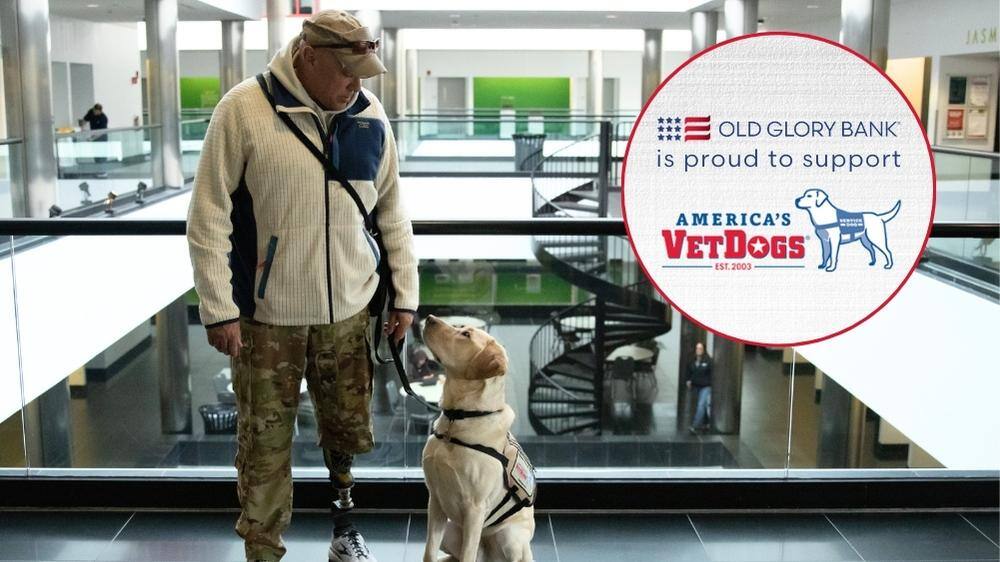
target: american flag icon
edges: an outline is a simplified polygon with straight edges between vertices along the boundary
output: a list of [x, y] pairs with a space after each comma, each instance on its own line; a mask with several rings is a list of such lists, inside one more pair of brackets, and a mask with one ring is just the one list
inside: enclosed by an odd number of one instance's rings
[[684, 128], [683, 130], [685, 142], [694, 141], [710, 140], [710, 116], [688, 116], [684, 118]]
[[659, 116], [657, 120], [657, 139], [660, 141], [681, 141], [682, 119], [678, 116]]

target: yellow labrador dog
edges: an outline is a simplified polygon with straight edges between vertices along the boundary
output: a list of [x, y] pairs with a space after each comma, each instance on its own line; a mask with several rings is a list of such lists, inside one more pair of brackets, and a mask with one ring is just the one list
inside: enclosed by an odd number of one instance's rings
[[535, 480], [533, 467], [509, 431], [516, 414], [505, 402], [505, 379], [508, 363], [505, 349], [484, 331], [471, 328], [456, 329], [433, 316], [428, 316], [424, 330], [425, 342], [445, 369], [446, 377], [441, 403], [442, 413], [436, 421], [423, 451], [422, 464], [429, 493], [427, 540], [423, 562], [436, 562], [440, 549], [449, 556], [443, 560], [466, 562], [532, 562], [530, 543], [535, 530], [534, 514]]

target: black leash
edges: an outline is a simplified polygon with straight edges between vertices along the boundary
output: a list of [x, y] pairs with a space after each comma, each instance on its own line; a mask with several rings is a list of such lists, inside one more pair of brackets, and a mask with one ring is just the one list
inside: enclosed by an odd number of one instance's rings
[[[433, 412], [441, 412], [440, 407], [431, 404], [413, 391], [408, 378], [405, 372], [399, 350], [392, 336], [386, 338], [392, 358], [391, 362], [395, 364], [395, 369], [403, 389], [406, 393], [428, 409]], [[377, 333], [381, 328], [381, 315], [378, 316], [379, 323], [374, 327]], [[376, 358], [378, 358], [377, 349], [376, 350]]]

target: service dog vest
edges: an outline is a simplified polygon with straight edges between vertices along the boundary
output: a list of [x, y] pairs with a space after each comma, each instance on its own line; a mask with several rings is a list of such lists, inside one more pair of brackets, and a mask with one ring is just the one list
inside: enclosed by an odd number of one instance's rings
[[853, 240], [865, 232], [864, 221], [862, 213], [853, 212], [849, 212], [837, 209], [836, 214], [837, 222], [816, 226], [817, 229], [821, 229], [834, 227], [838, 227], [842, 237], [846, 236]]
[[[508, 492], [489, 513], [484, 522], [484, 528], [497, 525], [526, 507], [534, 505], [537, 489], [534, 467], [512, 433], [507, 432], [506, 443], [502, 452], [483, 445], [470, 443], [435, 432], [434, 437], [450, 443], [472, 449], [488, 455], [500, 462], [503, 482]], [[474, 411], [445, 409], [441, 412], [452, 421], [494, 414], [500, 411]], [[511, 506], [504, 512], [505, 506]]]

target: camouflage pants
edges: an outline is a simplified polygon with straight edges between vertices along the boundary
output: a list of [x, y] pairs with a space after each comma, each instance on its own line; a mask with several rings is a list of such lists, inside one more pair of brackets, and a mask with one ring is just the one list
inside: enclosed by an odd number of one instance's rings
[[369, 452], [374, 446], [370, 408], [373, 372], [369, 354], [369, 317], [366, 309], [353, 317], [333, 324], [313, 326], [273, 326], [242, 318], [240, 324], [243, 345], [239, 357], [233, 360], [233, 387], [237, 398], [238, 420], [238, 450], [235, 462], [238, 474], [238, 495], [242, 511], [235, 530], [245, 540], [247, 559], [278, 560], [286, 553], [280, 534], [290, 525], [292, 506], [291, 452], [293, 429], [299, 402], [301, 380], [304, 375], [315, 411], [320, 447], [352, 454]]

